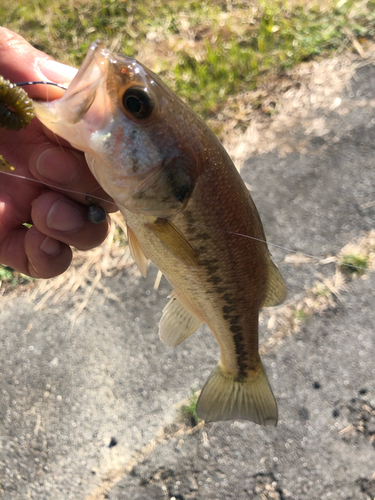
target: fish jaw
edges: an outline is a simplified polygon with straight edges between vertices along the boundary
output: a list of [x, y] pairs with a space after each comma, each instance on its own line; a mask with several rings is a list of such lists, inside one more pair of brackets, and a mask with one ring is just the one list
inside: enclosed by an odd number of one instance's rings
[[113, 114], [114, 107], [109, 98], [105, 88], [109, 62], [111, 54], [100, 42], [96, 41], [92, 43], [84, 61], [62, 98], [51, 102], [43, 101], [35, 101], [34, 104], [36, 117], [50, 130], [69, 142], [74, 147], [85, 152], [91, 152], [90, 143], [91, 136], [95, 131], [105, 129]]

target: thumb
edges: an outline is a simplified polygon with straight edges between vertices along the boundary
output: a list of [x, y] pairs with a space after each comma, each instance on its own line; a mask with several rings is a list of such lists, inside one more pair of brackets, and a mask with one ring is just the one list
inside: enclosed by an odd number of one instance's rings
[[[5, 28], [0, 27], [0, 53], [1, 67], [0, 71], [2, 76], [14, 83], [29, 81], [52, 81], [56, 83], [62, 83], [71, 82], [77, 71], [75, 68], [59, 63], [46, 54], [36, 49], [23, 38], [19, 35]], [[31, 97], [46, 100], [51, 100], [61, 97], [63, 91], [58, 88], [49, 86], [37, 85], [26, 88]]]

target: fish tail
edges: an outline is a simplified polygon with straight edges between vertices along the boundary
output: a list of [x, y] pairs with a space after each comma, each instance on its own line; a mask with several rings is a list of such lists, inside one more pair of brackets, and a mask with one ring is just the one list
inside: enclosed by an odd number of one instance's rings
[[278, 414], [277, 405], [265, 371], [259, 358], [259, 363], [255, 370], [251, 370], [246, 377], [235, 377], [225, 372], [219, 363], [211, 374], [202, 391], [198, 401], [196, 410], [199, 417], [207, 422], [222, 420], [239, 419], [245, 419], [250, 420], [258, 424], [268, 426], [276, 426], [278, 418]]

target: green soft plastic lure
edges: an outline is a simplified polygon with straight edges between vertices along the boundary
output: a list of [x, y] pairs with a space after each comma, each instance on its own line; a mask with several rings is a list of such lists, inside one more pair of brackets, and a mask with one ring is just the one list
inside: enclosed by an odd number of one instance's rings
[[0, 76], [0, 126], [9, 130], [13, 130], [17, 131], [26, 128], [31, 122], [35, 115], [32, 101], [24, 90], [18, 84], [14, 84]]

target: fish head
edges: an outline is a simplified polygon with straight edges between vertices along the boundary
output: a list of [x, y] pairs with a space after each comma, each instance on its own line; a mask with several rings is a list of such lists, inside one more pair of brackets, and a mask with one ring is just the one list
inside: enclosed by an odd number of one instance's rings
[[35, 114], [45, 126], [61, 137], [69, 141], [72, 146], [84, 152], [91, 170], [101, 186], [113, 197], [118, 204], [133, 212], [160, 217], [166, 217], [184, 209], [195, 186], [199, 171], [201, 143], [199, 129], [200, 121], [194, 114], [155, 74], [131, 57], [110, 53], [100, 41], [93, 42], [81, 67], [62, 98], [51, 102], [35, 102]]

